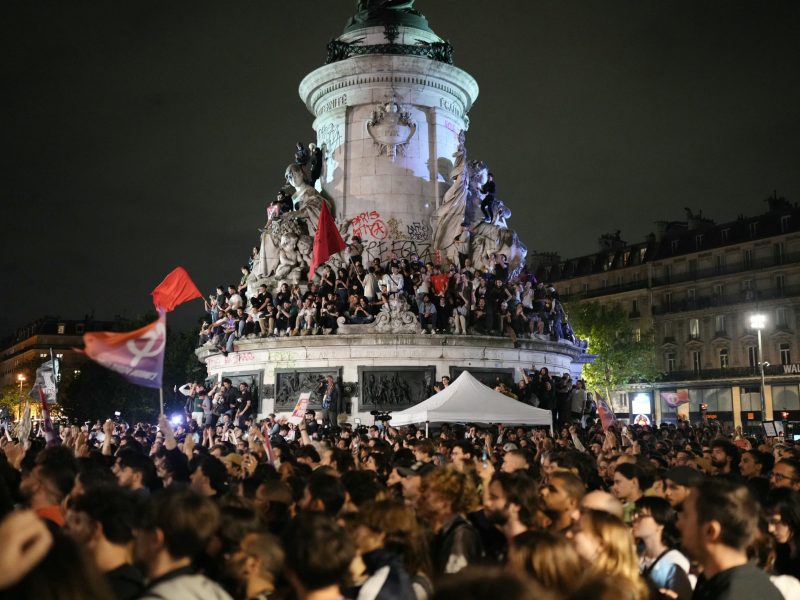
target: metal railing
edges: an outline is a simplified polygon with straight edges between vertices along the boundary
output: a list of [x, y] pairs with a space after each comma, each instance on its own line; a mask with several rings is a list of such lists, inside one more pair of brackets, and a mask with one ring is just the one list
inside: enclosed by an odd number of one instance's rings
[[652, 307], [652, 315], [659, 315], [686, 312], [733, 305], [758, 302], [767, 300], [791, 297], [800, 295], [800, 285], [776, 287], [764, 290], [746, 290], [736, 294], [718, 295], [682, 300], [672, 300], [667, 304], [660, 304]]
[[686, 272], [667, 276], [652, 276], [652, 286], [654, 287], [690, 281], [701, 280], [722, 276], [785, 265], [800, 262], [800, 252], [794, 252], [770, 257], [741, 261], [731, 265], [723, 265], [702, 269], [693, 269]]

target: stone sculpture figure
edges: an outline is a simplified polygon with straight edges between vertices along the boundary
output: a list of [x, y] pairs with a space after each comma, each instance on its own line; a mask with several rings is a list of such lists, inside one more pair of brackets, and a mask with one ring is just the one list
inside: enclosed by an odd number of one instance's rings
[[313, 187], [306, 182], [306, 177], [302, 168], [298, 165], [293, 164], [287, 167], [285, 174], [286, 180], [296, 190], [292, 197], [296, 213], [298, 213], [293, 216], [305, 218], [309, 234], [312, 238], [315, 236], [323, 203], [327, 200]]
[[280, 280], [289, 278], [295, 283], [299, 281], [302, 262], [300, 254], [297, 248], [298, 235], [294, 233], [288, 232], [282, 235], [280, 239], [279, 259], [279, 263], [275, 271], [275, 277]]
[[454, 240], [461, 232], [463, 223], [468, 220], [467, 208], [469, 204], [469, 171], [466, 162], [465, 131], [459, 132], [459, 144], [454, 156], [454, 163], [450, 176], [453, 181], [451, 186], [444, 195], [442, 205], [437, 209], [433, 219], [434, 223], [432, 245], [433, 249], [441, 251], [443, 256], [457, 263], [458, 259], [458, 253], [454, 244]]

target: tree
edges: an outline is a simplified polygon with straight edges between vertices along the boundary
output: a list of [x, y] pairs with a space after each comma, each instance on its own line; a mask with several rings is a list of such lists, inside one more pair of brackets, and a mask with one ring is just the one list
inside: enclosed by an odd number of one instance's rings
[[660, 372], [656, 366], [654, 337], [652, 332], [642, 332], [638, 336], [625, 311], [620, 304], [602, 304], [597, 302], [575, 303], [569, 307], [570, 322], [578, 337], [589, 340], [589, 352], [598, 356], [594, 362], [585, 366], [583, 372], [588, 387], [602, 388], [609, 399], [611, 390], [619, 389], [629, 383], [651, 381], [659, 376]]

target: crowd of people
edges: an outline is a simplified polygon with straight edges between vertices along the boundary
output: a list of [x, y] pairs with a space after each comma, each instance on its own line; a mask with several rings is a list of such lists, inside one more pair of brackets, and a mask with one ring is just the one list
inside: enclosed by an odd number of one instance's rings
[[376, 258], [365, 267], [362, 262], [363, 247], [359, 238], [355, 236], [347, 248], [348, 266], [336, 269], [326, 264], [308, 285], [284, 283], [275, 291], [262, 284], [248, 294], [249, 265], [241, 266], [242, 278], [238, 284], [220, 285], [205, 303], [209, 319], [203, 322], [198, 343], [226, 353], [234, 351], [236, 340], [299, 335], [336, 334], [341, 316], [346, 324], [365, 324], [373, 322], [382, 310], [389, 310], [393, 301], [402, 300], [419, 320], [423, 334], [482, 335], [509, 336], [516, 346], [519, 339], [534, 338], [553, 340], [566, 339], [577, 345], [586, 344], [576, 338], [555, 288], [552, 284], [541, 282], [528, 272], [510, 278], [506, 255], [491, 256], [488, 270], [474, 270], [468, 257], [459, 265], [450, 262], [445, 266], [423, 261], [415, 254], [402, 258], [393, 253], [385, 264]]
[[127, 598], [474, 599], [496, 596], [510, 599], [792, 599], [800, 597], [800, 448], [783, 439], [725, 435], [714, 423], [607, 427], [590, 419], [585, 428], [569, 418], [555, 430], [462, 424], [445, 425], [428, 436], [413, 426], [394, 428], [387, 420], [370, 426], [324, 425], [310, 409], [297, 423], [272, 414], [260, 420], [235, 402], [225, 414], [209, 423], [190, 418], [172, 424], [162, 415], [157, 424], [113, 422], [61, 427], [57, 442], [48, 446], [37, 436], [16, 443], [6, 434], [0, 445], [0, 596], [12, 598]]

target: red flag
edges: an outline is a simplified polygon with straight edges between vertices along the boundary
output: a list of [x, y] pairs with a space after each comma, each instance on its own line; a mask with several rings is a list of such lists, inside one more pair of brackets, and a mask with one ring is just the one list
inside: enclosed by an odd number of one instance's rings
[[118, 373], [131, 382], [145, 387], [160, 388], [163, 372], [164, 353], [166, 342], [166, 314], [162, 310], [158, 320], [137, 330], [125, 333], [103, 332], [91, 332], [84, 335], [85, 352], [91, 359], [105, 367]]
[[201, 293], [184, 268], [179, 266], [174, 269], [151, 293], [154, 304], [157, 309], [162, 308], [168, 312], [172, 311], [177, 306], [190, 300], [203, 297]]
[[614, 424], [617, 420], [616, 415], [610, 407], [608, 403], [602, 398], [599, 393], [595, 393], [595, 402], [598, 414], [600, 418], [603, 430], [606, 431], [610, 425]]
[[333, 255], [344, 250], [346, 245], [340, 234], [325, 202], [323, 202], [313, 246], [313, 254], [308, 276], [309, 281], [313, 278], [316, 268], [325, 262]]

